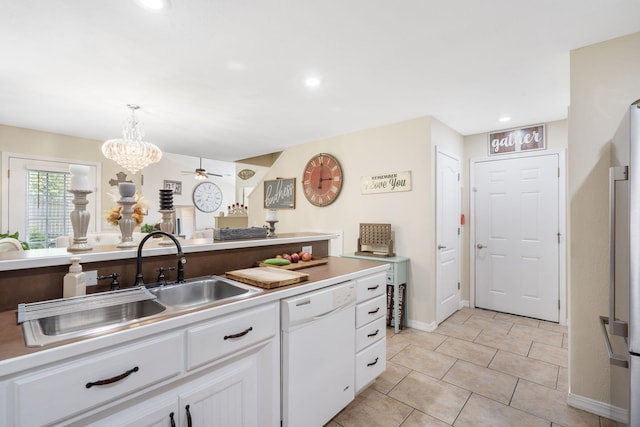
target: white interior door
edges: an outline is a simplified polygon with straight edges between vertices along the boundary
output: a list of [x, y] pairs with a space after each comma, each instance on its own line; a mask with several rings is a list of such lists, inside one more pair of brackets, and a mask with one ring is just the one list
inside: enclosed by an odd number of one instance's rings
[[458, 159], [438, 151], [436, 163], [437, 179], [436, 202], [437, 254], [436, 319], [439, 324], [459, 309], [460, 295], [459, 285], [460, 281], [460, 227], [461, 199], [459, 165]]
[[476, 307], [527, 316], [557, 322], [559, 317], [559, 156], [554, 154], [477, 162], [475, 166], [475, 275]]

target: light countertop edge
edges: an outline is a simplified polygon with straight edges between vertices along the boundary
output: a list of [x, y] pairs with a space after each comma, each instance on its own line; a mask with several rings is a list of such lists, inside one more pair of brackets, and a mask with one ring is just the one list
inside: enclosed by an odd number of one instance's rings
[[[25, 251], [0, 253], [0, 271], [6, 271], [55, 266], [70, 264], [70, 257], [80, 257], [81, 263], [130, 259], [137, 257], [137, 246], [126, 249], [119, 249], [113, 246], [96, 246], [93, 250], [81, 252], [69, 252], [64, 248], [37, 249]], [[184, 254], [199, 252], [268, 246], [310, 241], [319, 241], [337, 238], [336, 234], [324, 233], [301, 232], [283, 234], [275, 238], [250, 239], [227, 241], [218, 241], [212, 242], [208, 239], [200, 239], [180, 241]], [[147, 241], [143, 249], [143, 257], [176, 254], [176, 246], [160, 246], [155, 242]]]

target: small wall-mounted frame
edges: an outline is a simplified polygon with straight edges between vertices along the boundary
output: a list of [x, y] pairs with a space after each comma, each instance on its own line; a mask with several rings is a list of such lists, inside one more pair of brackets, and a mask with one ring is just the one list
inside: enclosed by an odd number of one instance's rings
[[173, 193], [177, 195], [181, 195], [182, 193], [182, 182], [180, 181], [164, 180], [163, 183], [163, 188], [165, 189], [169, 189], [173, 190]]
[[264, 180], [264, 209], [295, 209], [295, 195], [296, 189], [295, 182], [295, 178], [278, 178], [274, 180]]

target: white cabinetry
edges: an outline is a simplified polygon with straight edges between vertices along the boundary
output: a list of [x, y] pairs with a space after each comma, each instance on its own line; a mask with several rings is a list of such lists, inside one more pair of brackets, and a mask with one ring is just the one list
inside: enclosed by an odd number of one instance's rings
[[11, 381], [14, 414], [10, 425], [30, 427], [49, 424], [79, 426], [221, 426], [259, 426], [280, 424], [280, 372], [279, 303], [272, 303], [162, 333], [142, 341], [78, 358], [32, 374], [20, 376]]
[[182, 350], [180, 335], [175, 333], [158, 337], [133, 345], [95, 355], [21, 377], [13, 381], [15, 417], [15, 425], [24, 426], [39, 426], [72, 416], [154, 384], [164, 379], [176, 376], [180, 373]]
[[385, 324], [386, 306], [386, 274], [383, 272], [363, 277], [357, 280], [356, 289], [356, 318], [355, 389], [356, 393], [360, 391], [382, 373], [386, 368], [386, 328]]

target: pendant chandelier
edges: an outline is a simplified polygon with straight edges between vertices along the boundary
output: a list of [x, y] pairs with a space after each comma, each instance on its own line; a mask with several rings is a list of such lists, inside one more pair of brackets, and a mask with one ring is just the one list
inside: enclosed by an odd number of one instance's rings
[[144, 132], [141, 125], [136, 121], [135, 114], [136, 110], [140, 109], [139, 105], [129, 104], [127, 106], [131, 111], [131, 119], [125, 122], [123, 126], [123, 135], [122, 139], [111, 139], [106, 141], [102, 146], [102, 151], [105, 157], [114, 161], [134, 175], [145, 167], [160, 160], [162, 156], [161, 150], [155, 145], [149, 142], [143, 141]]

